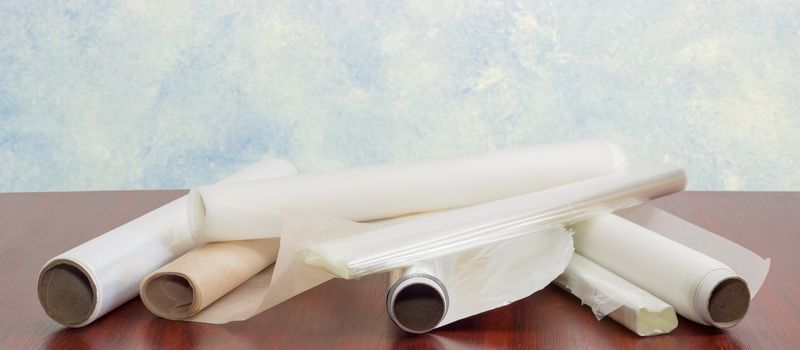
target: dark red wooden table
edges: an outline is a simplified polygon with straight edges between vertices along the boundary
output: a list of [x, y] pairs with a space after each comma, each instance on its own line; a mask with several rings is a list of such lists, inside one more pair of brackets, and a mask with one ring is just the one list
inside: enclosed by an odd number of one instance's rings
[[0, 194], [0, 349], [57, 348], [77, 349], [166, 348], [194, 347], [228, 349], [259, 348], [465, 348], [570, 348], [702, 349], [719, 348], [800, 349], [800, 224], [800, 193], [760, 192], [685, 192], [657, 200], [656, 205], [701, 226], [738, 242], [772, 260], [772, 268], [765, 284], [751, 306], [751, 311], [740, 325], [726, 332], [702, 326], [681, 318], [679, 327], [669, 335], [640, 338], [610, 320], [597, 321], [587, 307], [582, 307], [576, 298], [551, 286], [528, 298], [498, 309], [460, 321], [425, 335], [413, 336], [404, 333], [394, 326], [385, 313], [386, 276], [373, 276], [357, 281], [333, 280], [244, 322], [215, 325], [162, 320], [149, 313], [137, 297], [88, 326], [78, 329], [67, 329], [50, 320], [40, 308], [36, 295], [36, 278], [39, 269], [49, 258], [113, 228], [185, 193], [181, 191], [117, 191], [113, 192], [18, 193]]

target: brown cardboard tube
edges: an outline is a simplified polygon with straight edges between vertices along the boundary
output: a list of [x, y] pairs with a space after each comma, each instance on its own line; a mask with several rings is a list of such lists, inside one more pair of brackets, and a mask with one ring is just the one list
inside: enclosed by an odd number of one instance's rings
[[276, 261], [279, 239], [261, 239], [255, 240], [210, 243], [192, 250], [144, 278], [140, 286], [140, 295], [146, 307], [157, 316], [169, 319], [178, 320], [190, 318]]

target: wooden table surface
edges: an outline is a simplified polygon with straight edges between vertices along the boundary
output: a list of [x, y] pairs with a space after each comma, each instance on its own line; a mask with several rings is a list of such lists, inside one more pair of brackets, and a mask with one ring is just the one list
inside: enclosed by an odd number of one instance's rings
[[186, 191], [115, 191], [109, 192], [18, 193], [0, 194], [0, 268], [0, 349], [57, 348], [79, 349], [166, 348], [194, 347], [228, 349], [259, 348], [476, 348], [557, 348], [580, 349], [593, 348], [680, 349], [699, 348], [800, 349], [800, 305], [797, 300], [800, 289], [800, 193], [762, 192], [685, 192], [657, 200], [656, 205], [685, 219], [740, 243], [763, 256], [772, 258], [772, 267], [765, 284], [753, 302], [749, 314], [737, 327], [724, 331], [697, 325], [681, 317], [679, 327], [669, 335], [641, 338], [609, 319], [597, 321], [589, 309], [580, 305], [579, 300], [552, 286], [513, 304], [457, 322], [425, 335], [415, 336], [403, 333], [388, 318], [385, 311], [386, 276], [378, 275], [355, 281], [334, 280], [294, 298], [247, 321], [216, 325], [162, 320], [149, 313], [137, 297], [88, 326], [78, 329], [67, 329], [50, 320], [41, 309], [36, 296], [36, 280], [39, 269], [50, 258], [179, 196]]

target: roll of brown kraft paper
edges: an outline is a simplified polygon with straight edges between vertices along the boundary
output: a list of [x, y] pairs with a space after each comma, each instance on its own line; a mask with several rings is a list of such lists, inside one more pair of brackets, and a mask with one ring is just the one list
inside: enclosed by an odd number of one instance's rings
[[279, 245], [279, 239], [250, 240], [210, 243], [196, 248], [145, 277], [140, 286], [140, 295], [146, 307], [156, 315], [167, 319], [178, 320], [187, 319], [195, 315], [249, 279], [275, 262]]

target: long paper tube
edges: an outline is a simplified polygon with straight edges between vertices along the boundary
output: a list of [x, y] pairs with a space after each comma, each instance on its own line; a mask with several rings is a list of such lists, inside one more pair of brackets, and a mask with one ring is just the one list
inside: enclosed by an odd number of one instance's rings
[[[184, 196], [66, 252], [50, 260], [43, 268], [38, 277], [38, 296], [45, 313], [54, 320], [66, 326], [77, 327], [87, 325], [138, 294], [139, 283], [146, 275], [192, 248], [197, 244], [189, 229], [186, 214], [187, 200]], [[224, 179], [221, 183], [268, 178], [296, 174], [296, 170], [292, 164], [284, 160], [272, 158], [266, 158]]]
[[196, 248], [178, 258], [145, 277], [140, 286], [140, 295], [146, 307], [155, 314], [164, 318], [177, 320], [192, 317], [267, 267], [275, 262], [278, 253], [279, 239], [262, 239], [211, 243]]
[[640, 336], [648, 336], [669, 333], [677, 327], [678, 322], [674, 309], [668, 304], [644, 290], [620, 277], [612, 272], [576, 253], [562, 275], [555, 279], [554, 284], [580, 298], [583, 304], [588, 305], [599, 319], [608, 316], [614, 320]]
[[421, 261], [477, 247], [492, 242], [538, 232], [545, 232], [555, 226], [566, 225], [635, 205], [649, 199], [680, 191], [685, 187], [686, 179], [684, 171], [678, 167], [666, 165], [654, 165], [597, 177], [556, 187], [550, 189], [432, 215], [377, 229], [365, 234], [327, 242], [310, 247], [306, 253], [305, 263], [322, 268], [342, 278], [348, 279], [359, 278], [369, 274], [405, 267]]
[[573, 227], [576, 232], [575, 239], [576, 250], [581, 254], [649, 292], [673, 306], [679, 314], [695, 322], [720, 328], [729, 328], [739, 323], [746, 313], [749, 306], [750, 294], [747, 283], [725, 264], [636, 224], [614, 215], [605, 215], [578, 224]]
[[270, 180], [196, 188], [190, 193], [189, 214], [194, 232], [204, 241], [218, 241], [278, 237], [281, 228], [280, 208], [288, 208], [311, 211], [354, 221], [367, 221], [390, 218], [408, 214], [427, 212], [467, 206], [495, 200], [609, 173], [622, 167], [626, 161], [618, 145], [602, 141], [591, 140], [568, 143], [535, 146], [495, 151], [446, 159], [369, 166], [318, 174], [309, 174]]

